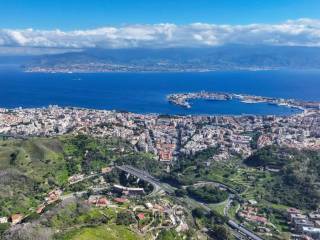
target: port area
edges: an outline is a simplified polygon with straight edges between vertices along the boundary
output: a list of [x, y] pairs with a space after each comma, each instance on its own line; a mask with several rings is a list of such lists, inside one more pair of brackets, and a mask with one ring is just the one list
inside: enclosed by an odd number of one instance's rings
[[200, 91], [202, 92], [184, 93], [178, 93], [167, 95], [167, 99], [170, 103], [181, 107], [190, 109], [192, 107], [189, 100], [194, 100], [198, 99], [218, 101], [225, 101], [235, 99], [245, 103], [255, 104], [256, 103], [265, 103], [292, 108], [298, 109], [303, 111], [312, 110], [320, 110], [320, 102], [303, 101], [301, 100], [280, 98], [276, 98], [259, 96], [243, 94], [227, 93], [214, 92], [210, 92]]

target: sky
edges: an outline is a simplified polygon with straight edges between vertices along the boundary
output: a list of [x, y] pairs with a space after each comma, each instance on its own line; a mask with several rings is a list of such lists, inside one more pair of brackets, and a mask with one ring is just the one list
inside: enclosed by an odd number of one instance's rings
[[21, 50], [32, 52], [32, 48], [55, 49], [75, 49], [99, 47], [111, 48], [136, 47], [213, 46], [230, 43], [243, 44], [241, 43], [256, 44], [285, 45], [320, 46], [320, 0], [314, 0], [176, 0], [55, 0], [0, 0], [0, 51]]
[[275, 23], [302, 18], [319, 18], [320, 14], [320, 0], [0, 0], [0, 28], [22, 28], [53, 29], [58, 28], [62, 30], [69, 30], [95, 28], [111, 25], [116, 26], [127, 24], [155, 24], [162, 23], [187, 24], [198, 22], [221, 24], [240, 24], [263, 23]]

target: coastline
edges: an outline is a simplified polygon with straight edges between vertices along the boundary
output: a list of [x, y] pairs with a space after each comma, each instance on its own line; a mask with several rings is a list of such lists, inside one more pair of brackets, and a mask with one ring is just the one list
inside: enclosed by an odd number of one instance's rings
[[171, 94], [167, 95], [167, 99], [169, 103], [185, 108], [189, 109], [192, 107], [189, 101], [199, 99], [208, 100], [223, 101], [238, 100], [243, 103], [249, 104], [266, 103], [278, 106], [283, 106], [303, 111], [310, 110], [320, 110], [320, 102], [316, 102], [297, 100], [293, 99], [275, 98], [259, 96], [243, 94], [226, 93], [218, 92], [210, 92], [200, 91], [202, 92], [187, 93], [183, 93]]

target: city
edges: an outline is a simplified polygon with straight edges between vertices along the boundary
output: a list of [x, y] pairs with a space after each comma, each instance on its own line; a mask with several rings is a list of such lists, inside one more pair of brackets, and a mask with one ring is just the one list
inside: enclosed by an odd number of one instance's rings
[[241, 1], [237, 0], [176, 0], [172, 1], [128, 0], [0, 0], [0, 240], [320, 240], [320, 1], [262, 0]]

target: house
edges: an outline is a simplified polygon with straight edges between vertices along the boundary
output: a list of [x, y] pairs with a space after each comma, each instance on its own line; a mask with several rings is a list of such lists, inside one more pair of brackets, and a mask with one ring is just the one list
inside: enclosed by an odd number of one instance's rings
[[305, 235], [300, 235], [292, 234], [291, 236], [291, 240], [315, 240], [310, 237]]
[[11, 219], [12, 226], [13, 225], [15, 225], [19, 223], [23, 220], [24, 216], [21, 214], [14, 214], [10, 217]]
[[259, 216], [250, 216], [248, 220], [252, 220], [250, 221], [255, 222], [266, 225], [268, 222], [268, 221], [265, 217]]
[[92, 204], [96, 204], [96, 203], [99, 199], [99, 198], [103, 197], [100, 195], [92, 195], [88, 198], [87, 203]]
[[152, 209], [153, 207], [153, 206], [150, 202], [146, 202], [148, 203], [145, 203], [145, 207], [148, 209]]
[[94, 205], [100, 207], [106, 207], [109, 203], [108, 199], [100, 195], [91, 195], [87, 201], [89, 204]]
[[145, 217], [144, 213], [141, 213], [137, 214], [137, 216], [138, 220], [142, 220], [146, 218]]
[[160, 206], [162, 205], [156, 204], [154, 205], [154, 209], [155, 209], [161, 212], [164, 212], [164, 207]]
[[288, 215], [291, 214], [301, 214], [301, 211], [299, 209], [293, 208], [288, 208], [287, 211]]
[[110, 167], [105, 167], [101, 169], [101, 173], [104, 174], [110, 173], [112, 170], [112, 168]]
[[258, 232], [263, 233], [270, 233], [271, 231], [272, 230], [266, 227], [260, 226], [258, 226], [257, 229]]
[[314, 212], [312, 213], [310, 213], [308, 214], [310, 219], [314, 221], [319, 220], [320, 220], [320, 213]]
[[306, 219], [294, 219], [293, 221], [293, 225], [296, 231], [296, 232], [301, 233], [302, 233], [303, 227], [314, 227], [314, 223]]
[[315, 220], [314, 222], [316, 227], [320, 227], [320, 220]]
[[289, 220], [292, 222], [295, 220], [299, 219], [302, 220], [307, 220], [307, 216], [299, 213], [292, 213], [288, 215]]
[[122, 204], [128, 201], [128, 199], [124, 198], [114, 198], [113, 201], [117, 203]]
[[257, 201], [253, 199], [252, 199], [248, 201], [251, 205], [257, 205]]
[[44, 203], [43, 205], [42, 203], [41, 206], [40, 204], [36, 210], [36, 213], [40, 214], [41, 213], [42, 213], [45, 207]]
[[302, 227], [302, 233], [314, 239], [320, 239], [320, 228], [310, 227]]
[[59, 200], [62, 193], [62, 191], [58, 189], [56, 189], [48, 193], [47, 197], [45, 199], [48, 205], [49, 204], [53, 203]]
[[102, 207], [106, 207], [109, 203], [109, 201], [104, 197], [102, 198], [101, 198], [97, 201], [96, 206]]
[[162, 162], [171, 162], [173, 160], [173, 156], [172, 154], [176, 146], [175, 144], [167, 143], [158, 142], [156, 143], [156, 147], [158, 150], [159, 156], [159, 160]]
[[269, 223], [268, 222], [267, 218], [263, 216], [259, 216], [258, 213], [258, 208], [247, 205], [246, 205], [243, 210], [238, 212], [238, 216], [239, 216], [243, 218], [247, 221], [253, 222], [265, 225]]
[[163, 151], [163, 150], [159, 152], [159, 160], [162, 162], [171, 162], [172, 160], [172, 153], [168, 151]]
[[68, 182], [71, 184], [73, 184], [80, 181], [84, 178], [84, 174], [76, 174], [72, 176], [71, 175], [68, 179]]

